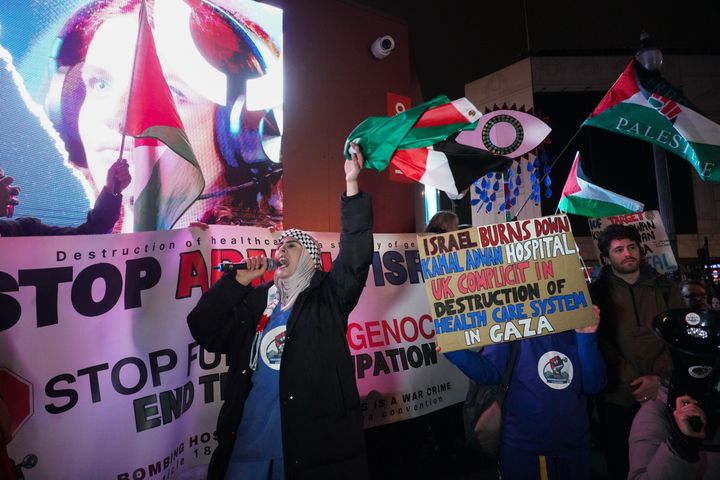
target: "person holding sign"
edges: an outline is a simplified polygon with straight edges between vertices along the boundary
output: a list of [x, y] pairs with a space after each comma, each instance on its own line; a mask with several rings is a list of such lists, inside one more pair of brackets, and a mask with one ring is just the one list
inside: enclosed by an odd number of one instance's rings
[[227, 273], [204, 294], [187, 318], [193, 336], [205, 350], [227, 354], [229, 370], [223, 393], [225, 401], [218, 418], [217, 429], [218, 444], [211, 459], [208, 479], [324, 479], [363, 480], [368, 478], [361, 409], [352, 360], [346, 337], [348, 316], [358, 302], [366, 281], [373, 254], [372, 213], [370, 197], [359, 190], [357, 179], [363, 164], [362, 151], [354, 144], [351, 159], [345, 162], [346, 192], [341, 198], [342, 227], [339, 253], [328, 273], [322, 271], [319, 246], [316, 240], [302, 230], [290, 229], [281, 235], [276, 254], [277, 267], [273, 283], [255, 287], [251, 284], [268, 272], [268, 259], [263, 256], [246, 258], [246, 269]]
[[607, 261], [596, 281], [590, 285], [590, 293], [594, 303], [600, 307], [604, 320], [598, 332], [601, 349], [608, 368], [608, 383], [599, 401], [598, 407], [605, 441], [607, 467], [611, 479], [626, 479], [628, 471], [628, 437], [633, 418], [640, 404], [655, 398], [658, 393], [661, 378], [670, 376], [672, 364], [668, 351], [662, 343], [651, 331], [651, 322], [657, 314], [671, 308], [684, 307], [684, 301], [677, 286], [644, 262], [640, 236], [633, 226], [613, 224], [604, 229], [598, 238], [598, 249]]
[[[502, 409], [502, 429], [499, 456], [499, 469], [502, 479], [537, 479], [574, 480], [591, 478], [589, 422], [587, 412], [587, 396], [598, 393], [605, 385], [605, 369], [596, 339], [597, 324], [588, 327], [518, 340], [517, 358]], [[474, 381], [484, 384], [499, 384], [511, 356], [512, 344], [504, 343], [487, 347], [481, 352], [462, 350], [445, 353], [446, 357]], [[594, 317], [599, 321], [599, 310], [593, 306]]]

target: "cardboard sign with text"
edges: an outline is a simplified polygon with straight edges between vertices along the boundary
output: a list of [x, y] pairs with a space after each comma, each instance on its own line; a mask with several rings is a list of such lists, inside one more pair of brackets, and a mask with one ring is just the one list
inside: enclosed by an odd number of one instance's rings
[[659, 211], [648, 211], [608, 217], [588, 219], [594, 247], [600, 263], [604, 265], [608, 262], [601, 256], [598, 247], [598, 239], [600, 232], [608, 226], [613, 224], [634, 226], [638, 231], [641, 241], [641, 248], [647, 263], [660, 273], [674, 272], [678, 267]]
[[567, 215], [552, 216], [483, 226], [439, 235], [418, 236], [426, 292], [434, 322], [437, 342], [445, 352], [533, 337], [588, 326], [596, 323], [592, 313], [590, 296], [582, 273], [574, 238]]

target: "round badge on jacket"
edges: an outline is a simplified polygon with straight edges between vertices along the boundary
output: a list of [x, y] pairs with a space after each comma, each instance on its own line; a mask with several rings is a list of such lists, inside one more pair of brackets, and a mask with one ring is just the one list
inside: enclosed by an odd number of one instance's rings
[[568, 387], [572, 381], [573, 377], [573, 366], [571, 360], [563, 353], [555, 351], [549, 351], [540, 357], [538, 364], [538, 374], [542, 381], [552, 389], [560, 390]]
[[259, 351], [262, 360], [266, 366], [275, 370], [279, 370], [280, 368], [281, 359], [284, 349], [286, 334], [286, 326], [282, 325], [274, 328], [267, 332], [262, 338]]

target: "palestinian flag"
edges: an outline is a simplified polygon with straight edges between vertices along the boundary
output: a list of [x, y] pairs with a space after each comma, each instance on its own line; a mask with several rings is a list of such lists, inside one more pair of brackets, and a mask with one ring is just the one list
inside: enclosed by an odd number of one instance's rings
[[689, 161], [703, 180], [720, 181], [720, 126], [695, 111], [690, 102], [658, 74], [648, 71], [633, 59], [584, 124], [626, 135], [655, 144]]
[[135, 137], [132, 159], [135, 198], [133, 207], [134, 231], [166, 230], [171, 228], [202, 192], [204, 188], [204, 178], [174, 104], [173, 98], [162, 71], [143, 2], [140, 11], [138, 43], [136, 47], [133, 76], [131, 82], [125, 130], [125, 134]]
[[456, 143], [453, 138], [461, 131], [475, 128], [480, 114], [472, 103], [463, 98], [450, 102], [446, 96], [441, 96], [391, 117], [371, 117], [362, 122], [349, 136], [345, 148], [345, 157], [350, 158], [348, 148], [351, 141], [358, 143], [363, 151], [366, 167], [382, 171], [391, 163], [407, 177], [445, 192], [453, 198], [459, 197], [477, 179], [492, 171], [506, 170], [513, 161], [508, 158], [494, 155], [484, 150]]
[[392, 165], [398, 169], [406, 176], [416, 181], [445, 192], [451, 198], [459, 198], [478, 179], [491, 172], [506, 171], [512, 165], [512, 158], [494, 155], [485, 150], [460, 144], [453, 141], [443, 141], [429, 147], [397, 150], [391, 159]]
[[362, 148], [365, 160], [364, 167], [382, 171], [387, 167], [395, 151], [399, 150], [428, 147], [445, 140], [451, 135], [465, 129], [474, 129], [475, 122], [481, 115], [471, 102], [464, 98], [450, 102], [446, 96], [441, 96], [391, 117], [369, 117], [352, 131], [345, 144], [345, 158], [350, 159], [348, 150], [350, 141], [355, 142]]
[[619, 215], [642, 211], [645, 206], [641, 203], [592, 184], [581, 169], [580, 152], [577, 152], [570, 172], [563, 189], [558, 207], [559, 211], [588, 217], [597, 218]]

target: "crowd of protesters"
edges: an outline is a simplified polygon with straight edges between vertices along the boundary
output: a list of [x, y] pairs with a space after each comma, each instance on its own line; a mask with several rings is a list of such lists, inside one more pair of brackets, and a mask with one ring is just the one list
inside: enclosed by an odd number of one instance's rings
[[[644, 262], [639, 234], [632, 226], [610, 225], [598, 237], [598, 248], [607, 263], [589, 286], [598, 325], [486, 348], [479, 353], [466, 350], [446, 353], [447, 358], [472, 380], [485, 384], [499, 384], [510, 362], [512, 370], [503, 411], [503, 426], [497, 467], [502, 479], [592, 479], [590, 463], [593, 424], [601, 431], [599, 449], [604, 455], [609, 479], [707, 479], [720, 477], [720, 363], [720, 300], [713, 287], [691, 278], [678, 284]], [[410, 461], [419, 460], [419, 453], [465, 448], [458, 440], [462, 419], [454, 406], [405, 428], [387, 427], [362, 433], [360, 402], [345, 338], [346, 319], [359, 298], [368, 273], [372, 250], [372, 218], [370, 197], [360, 191], [357, 180], [362, 166], [362, 152], [357, 146], [345, 166], [347, 189], [341, 200], [343, 224], [340, 254], [328, 273], [322, 271], [317, 243], [306, 231], [291, 229], [282, 234], [273, 283], [256, 288], [250, 284], [274, 266], [263, 257], [249, 259], [247, 269], [228, 273], [203, 296], [188, 318], [191, 333], [206, 349], [230, 355], [230, 378], [225, 385], [225, 401], [218, 423], [220, 446], [215, 451], [207, 478], [388, 478], [378, 444], [391, 445], [398, 439], [417, 448], [418, 457], [406, 456]], [[0, 230], [4, 236], [110, 233], [120, 211], [120, 194], [130, 181], [127, 162], [119, 160], [108, 171], [106, 185], [86, 223], [78, 227], [53, 227], [31, 218], [10, 219], [20, 191], [11, 178], [0, 174]], [[14, 478], [15, 469], [4, 448], [12, 439], [12, 418], [0, 391], [0, 472], [2, 480]], [[319, 396], [333, 403], [335, 396], [320, 394], [336, 383], [332, 389], [343, 392], [342, 409], [327, 407], [338, 414], [330, 418], [314, 418], [302, 402]], [[257, 348], [265, 334], [277, 336], [281, 327], [282, 344], [290, 350], [283, 361], [263, 357]], [[465, 227], [452, 212], [442, 212], [429, 222], [426, 234], [439, 234]], [[551, 355], [559, 358], [565, 373], [562, 382], [548, 382], [537, 367]], [[436, 456], [438, 462], [458, 461], [457, 456]], [[300, 352], [313, 351], [313, 365]], [[299, 341], [304, 348], [292, 349]]]

